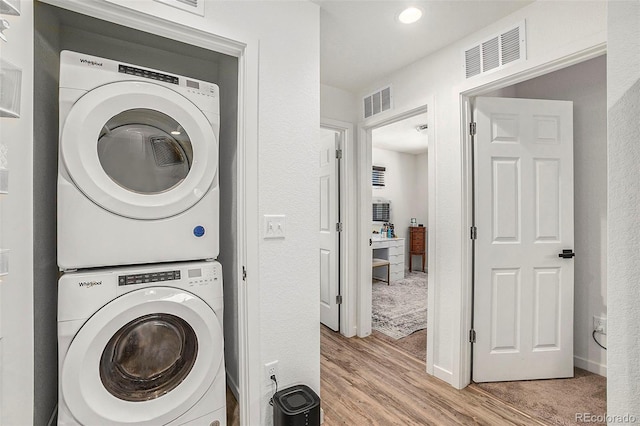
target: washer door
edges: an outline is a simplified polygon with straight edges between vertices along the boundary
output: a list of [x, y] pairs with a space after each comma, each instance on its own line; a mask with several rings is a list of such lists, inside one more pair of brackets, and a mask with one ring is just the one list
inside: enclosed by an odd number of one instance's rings
[[126, 81], [107, 84], [85, 93], [73, 106], [62, 128], [60, 144], [61, 158], [77, 188], [96, 204], [116, 214], [136, 219], [158, 219], [173, 216], [187, 210], [199, 201], [209, 190], [217, 173], [218, 157], [218, 146], [213, 129], [203, 112], [185, 97], [168, 88], [154, 83]]
[[215, 313], [203, 300], [186, 291], [168, 287], [157, 287], [138, 290], [122, 295], [96, 312], [81, 328], [72, 341], [64, 360], [60, 376], [62, 393], [69, 409], [79, 423], [87, 425], [109, 424], [120, 425], [153, 425], [166, 424], [188, 411], [207, 391], [223, 366], [223, 334]]

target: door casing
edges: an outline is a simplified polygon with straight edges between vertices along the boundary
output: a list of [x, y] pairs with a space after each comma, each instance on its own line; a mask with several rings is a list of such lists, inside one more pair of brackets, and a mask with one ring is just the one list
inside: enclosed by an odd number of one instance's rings
[[459, 350], [454, 350], [455, 357], [453, 362], [459, 366], [458, 372], [454, 376], [452, 385], [458, 389], [462, 389], [471, 383], [472, 363], [472, 345], [469, 340], [469, 332], [472, 328], [473, 308], [473, 242], [470, 238], [470, 229], [473, 224], [473, 173], [472, 138], [470, 132], [470, 125], [473, 120], [471, 112], [472, 98], [556, 71], [588, 60], [606, 54], [606, 43], [602, 42], [582, 51], [562, 57], [539, 66], [509, 75], [484, 84], [458, 88], [460, 109], [462, 174], [461, 180], [462, 188], [461, 252], [462, 256], [461, 269], [462, 275], [459, 321], [460, 327], [457, 331], [457, 340], [459, 344]]
[[343, 227], [339, 240], [339, 271], [340, 293], [343, 297], [343, 302], [340, 306], [340, 333], [347, 337], [352, 337], [356, 335], [356, 324], [355, 320], [356, 304], [355, 292], [356, 274], [355, 263], [352, 256], [348, 256], [349, 251], [355, 247], [356, 226], [355, 205], [348, 195], [355, 192], [355, 164], [354, 127], [352, 123], [325, 118], [321, 118], [320, 127], [340, 133], [341, 137], [343, 157], [340, 166], [339, 186], [340, 206], [340, 217]]
[[[358, 181], [357, 190], [359, 227], [357, 238], [357, 260], [358, 264], [357, 295], [357, 335], [362, 338], [371, 334], [371, 306], [372, 294], [371, 281], [372, 277], [371, 260], [371, 248], [368, 243], [371, 236], [371, 209], [372, 201], [371, 178], [372, 152], [372, 130], [417, 115], [426, 113], [428, 126], [427, 135], [429, 143], [428, 160], [428, 216], [427, 227], [436, 225], [436, 175], [435, 112], [434, 95], [425, 96], [426, 103], [417, 107], [393, 111], [393, 115], [383, 114], [379, 117], [373, 117], [359, 123], [358, 128]], [[435, 320], [436, 262], [436, 242], [434, 237], [428, 239], [428, 245], [427, 252], [429, 269], [428, 280], [427, 323], [432, 325]], [[429, 332], [427, 338], [427, 362], [426, 369], [428, 373], [433, 374], [433, 339]]]

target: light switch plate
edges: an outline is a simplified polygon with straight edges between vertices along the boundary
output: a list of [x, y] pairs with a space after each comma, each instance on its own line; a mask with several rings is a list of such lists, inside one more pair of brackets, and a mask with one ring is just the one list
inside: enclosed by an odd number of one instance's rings
[[284, 239], [286, 235], [286, 230], [285, 215], [264, 215], [263, 230], [263, 239]]

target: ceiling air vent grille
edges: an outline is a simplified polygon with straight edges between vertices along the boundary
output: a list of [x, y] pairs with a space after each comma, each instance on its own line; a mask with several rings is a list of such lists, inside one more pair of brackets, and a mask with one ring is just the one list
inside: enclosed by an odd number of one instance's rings
[[180, 9], [188, 11], [201, 16], [204, 16], [204, 6], [205, 0], [154, 0]]
[[502, 32], [487, 39], [469, 48], [464, 51], [465, 71], [465, 76], [467, 78], [504, 68], [506, 65], [515, 63], [526, 59], [526, 40], [525, 23], [523, 20], [518, 26]]
[[391, 86], [387, 86], [363, 98], [363, 102], [364, 118], [368, 118], [372, 116], [391, 109], [392, 98], [391, 91]]

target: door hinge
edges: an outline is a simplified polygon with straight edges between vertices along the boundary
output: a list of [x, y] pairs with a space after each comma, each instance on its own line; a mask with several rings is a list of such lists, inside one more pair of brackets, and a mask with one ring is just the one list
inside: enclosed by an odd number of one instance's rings
[[242, 280], [245, 281], [246, 281], [247, 276], [247, 272], [245, 266], [243, 266], [242, 269]]
[[343, 226], [342, 222], [338, 222], [337, 224], [336, 222], [336, 231], [338, 232], [342, 232], [343, 230]]
[[338, 305], [343, 303], [343, 296], [341, 295], [337, 295], [336, 298], [336, 304], [338, 304]]
[[476, 131], [477, 127], [476, 122], [471, 122], [470, 125], [470, 129], [469, 129], [471, 137], [476, 135]]
[[342, 149], [337, 149], [336, 152], [336, 159], [342, 159], [343, 157], [343, 153]]
[[469, 342], [472, 343], [476, 343], [476, 331], [473, 329], [472, 328], [469, 332]]
[[470, 229], [470, 239], [475, 240], [477, 239], [477, 227], [473, 226]]

